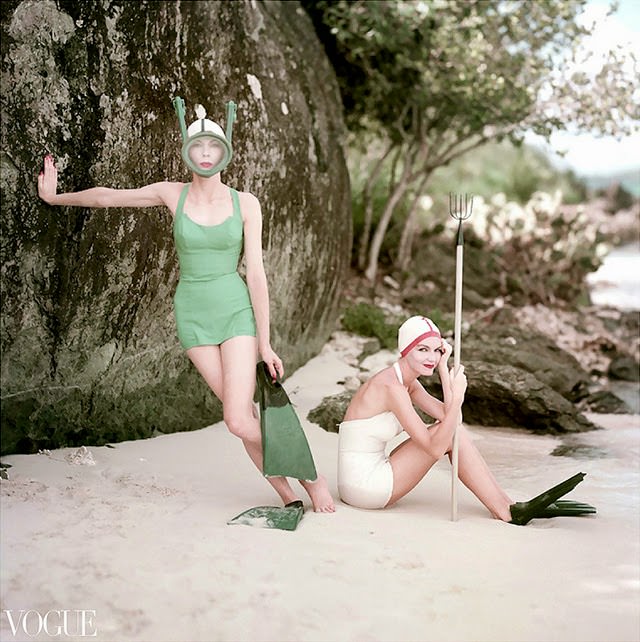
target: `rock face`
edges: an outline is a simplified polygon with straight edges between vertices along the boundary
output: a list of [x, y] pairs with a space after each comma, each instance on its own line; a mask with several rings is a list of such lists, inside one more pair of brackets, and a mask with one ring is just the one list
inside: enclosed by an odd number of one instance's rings
[[80, 3], [29, 0], [2, 2], [2, 358], [2, 447], [4, 453], [145, 437], [154, 433], [201, 428], [221, 418], [219, 406], [178, 345], [171, 302], [178, 276], [169, 212], [157, 210], [51, 208], [37, 198], [36, 179], [45, 152], [52, 152], [59, 168], [59, 191], [76, 191], [93, 186], [134, 187], [157, 181], [191, 179], [180, 159], [180, 131], [170, 100], [178, 94], [185, 99], [190, 122], [196, 101], [205, 104], [209, 117], [223, 123], [225, 102], [232, 99], [239, 105], [234, 134], [234, 159], [223, 175], [226, 183], [259, 196], [264, 214], [263, 244], [271, 298], [272, 343], [290, 373], [318, 350], [331, 332], [350, 253], [351, 221], [348, 177], [342, 150], [343, 128], [337, 85], [310, 22], [296, 2], [125, 2]]
[[546, 433], [579, 432], [594, 429], [594, 425], [578, 412], [576, 406], [535, 376], [521, 369], [508, 365], [497, 365], [470, 360], [466, 365], [466, 370], [471, 382], [466, 394], [463, 413], [465, 421], [471, 424], [526, 428], [534, 431]]

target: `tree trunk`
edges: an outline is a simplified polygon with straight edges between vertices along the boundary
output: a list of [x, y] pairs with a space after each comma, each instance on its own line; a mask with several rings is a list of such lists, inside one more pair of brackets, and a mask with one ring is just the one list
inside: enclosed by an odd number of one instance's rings
[[407, 269], [411, 258], [413, 241], [417, 227], [416, 222], [419, 208], [418, 204], [431, 172], [425, 174], [419, 185], [403, 228], [395, 264], [398, 269], [403, 271]]
[[364, 227], [359, 242], [359, 247], [357, 264], [359, 269], [363, 270], [365, 266], [371, 231], [373, 212], [373, 204], [371, 194], [375, 183], [386, 159], [393, 149], [393, 143], [389, 143], [388, 147], [384, 153], [378, 160], [375, 165], [365, 184], [363, 192]]
[[411, 255], [411, 250], [415, 234], [417, 213], [418, 209], [416, 205], [419, 197], [417, 195], [405, 222], [398, 248], [398, 252], [394, 264], [397, 269], [404, 271], [408, 268]]
[[386, 231], [396, 206], [400, 200], [404, 195], [410, 184], [408, 178], [413, 162], [413, 157], [404, 164], [402, 174], [385, 206], [383, 213], [378, 224], [369, 249], [369, 256], [368, 265], [364, 275], [370, 282], [374, 282], [377, 271], [378, 261], [379, 255]]
[[411, 176], [411, 171], [415, 165], [423, 162], [427, 152], [427, 146], [424, 140], [418, 149], [408, 153], [404, 163], [403, 170], [400, 178], [396, 184], [390, 197], [386, 205], [373, 237], [369, 251], [369, 260], [365, 275], [370, 282], [374, 281], [376, 276], [380, 251], [388, 226], [396, 206], [412, 183]]

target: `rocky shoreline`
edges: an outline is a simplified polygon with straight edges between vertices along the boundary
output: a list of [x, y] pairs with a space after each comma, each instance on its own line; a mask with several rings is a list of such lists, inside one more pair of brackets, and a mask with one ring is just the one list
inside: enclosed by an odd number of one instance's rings
[[[500, 296], [490, 301], [472, 288], [466, 294], [470, 309], [465, 310], [462, 337], [462, 358], [469, 380], [464, 410], [465, 421], [475, 425], [520, 428], [547, 434], [575, 433], [597, 429], [584, 413], [639, 414], [640, 314], [636, 311], [623, 311], [609, 307], [589, 305], [577, 306], [532, 304], [515, 307]], [[309, 420], [334, 432], [356, 388], [376, 371], [391, 364], [398, 356], [393, 350], [394, 330], [405, 317], [419, 313], [434, 316], [447, 338], [453, 341], [451, 311], [435, 305], [436, 287], [425, 283], [403, 287], [389, 274], [372, 290], [358, 275], [352, 275], [343, 306], [342, 329], [372, 335], [362, 340], [362, 352], [355, 362], [361, 374], [344, 382], [345, 392], [324, 399], [309, 415]], [[433, 395], [442, 396], [437, 375], [423, 383]], [[337, 332], [331, 341], [349, 341], [347, 334]], [[373, 322], [377, 314], [385, 321]]]

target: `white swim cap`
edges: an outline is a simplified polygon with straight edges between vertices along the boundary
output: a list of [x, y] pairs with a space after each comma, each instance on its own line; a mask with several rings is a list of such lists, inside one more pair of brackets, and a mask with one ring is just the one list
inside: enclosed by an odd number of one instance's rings
[[199, 134], [205, 134], [208, 132], [226, 141], [225, 135], [220, 125], [210, 120], [205, 118], [206, 114], [205, 110], [200, 111], [201, 105], [196, 105], [196, 115], [202, 115], [202, 117], [192, 123], [187, 130], [187, 138], [189, 139]]
[[441, 338], [441, 334], [435, 323], [426, 317], [420, 316], [413, 316], [406, 320], [400, 327], [398, 333], [398, 348], [403, 358], [409, 352], [421, 341], [429, 337], [436, 337]]

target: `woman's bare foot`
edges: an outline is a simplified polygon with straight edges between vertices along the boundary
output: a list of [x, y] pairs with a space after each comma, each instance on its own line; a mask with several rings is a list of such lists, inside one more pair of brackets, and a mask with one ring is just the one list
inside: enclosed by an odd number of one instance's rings
[[314, 482], [302, 481], [300, 482], [308, 494], [312, 502], [313, 506], [315, 512], [330, 513], [335, 512], [335, 507], [333, 499], [329, 491], [326, 479], [323, 475], [318, 475], [318, 479]]

